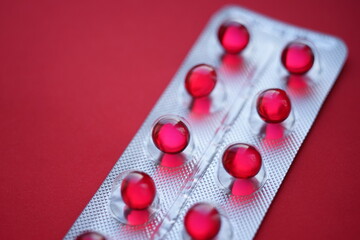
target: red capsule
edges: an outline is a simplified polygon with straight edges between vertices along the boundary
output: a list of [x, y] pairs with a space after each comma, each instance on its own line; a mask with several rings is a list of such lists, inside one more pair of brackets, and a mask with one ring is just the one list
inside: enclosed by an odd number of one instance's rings
[[76, 240], [106, 240], [106, 238], [100, 234], [95, 232], [86, 232], [82, 234], [78, 236], [77, 236]]
[[291, 103], [289, 98], [285, 91], [280, 89], [268, 89], [262, 92], [261, 92], [257, 100], [257, 104], [256, 105], [258, 114], [265, 122], [270, 123], [279, 123], [284, 121], [289, 116], [291, 109]]
[[123, 180], [121, 186], [121, 195], [124, 202], [129, 208], [134, 209], [146, 209], [151, 205], [154, 200], [156, 193], [156, 188], [154, 182], [150, 176], [146, 173], [137, 171], [133, 171], [128, 174]]
[[204, 97], [210, 95], [210, 94], [215, 87], [217, 80], [217, 75], [215, 70], [212, 66], [205, 64], [199, 64], [190, 69], [185, 79], [185, 86], [187, 91], [192, 97], [197, 98]]
[[262, 163], [262, 159], [260, 154], [255, 147], [247, 144], [240, 143], [234, 144], [228, 147], [225, 151], [222, 158], [222, 162], [225, 169], [230, 175], [236, 178], [240, 178], [244, 179], [254, 177], [260, 170]]
[[206, 203], [197, 203], [189, 209], [186, 215], [184, 220], [185, 228], [190, 237], [195, 240], [209, 240], [214, 238], [219, 233], [221, 226], [221, 217], [218, 211], [215, 207], [210, 204]]
[[177, 118], [173, 117], [166, 117], [159, 119], [153, 128], [152, 133], [152, 138], [155, 145], [159, 150], [165, 153], [172, 154], [176, 154], [181, 152], [188, 146], [190, 139], [190, 133], [188, 128], [184, 122]]
[[313, 65], [314, 61], [314, 54], [311, 48], [307, 45], [303, 43], [297, 42], [290, 42], [284, 49], [282, 53], [281, 60], [284, 67], [292, 74], [303, 74], [309, 71]]
[[250, 35], [246, 27], [243, 25], [237, 22], [233, 21], [227, 21], [221, 25], [218, 31], [218, 38], [225, 51], [232, 54], [237, 54], [243, 50], [248, 44], [250, 39]]

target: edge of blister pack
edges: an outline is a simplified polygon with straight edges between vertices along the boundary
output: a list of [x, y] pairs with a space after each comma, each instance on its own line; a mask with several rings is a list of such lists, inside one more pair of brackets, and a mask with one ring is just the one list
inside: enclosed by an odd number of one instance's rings
[[[229, 222], [232, 239], [250, 239], [254, 237], [279, 187], [318, 113], [322, 104], [341, 70], [347, 55], [347, 49], [344, 43], [338, 38], [307, 30], [277, 21], [237, 6], [226, 6], [214, 14], [181, 66], [145, 121], [96, 193], [66, 235], [64, 239], [74, 239], [80, 234], [86, 231], [96, 231], [111, 239], [183, 239], [183, 218], [189, 207], [198, 202], [209, 202], [219, 207], [221, 213]], [[123, 224], [114, 218], [109, 210], [111, 194], [114, 182], [123, 173], [132, 169], [145, 172], [153, 178], [157, 189], [158, 204], [155, 211], [144, 225], [134, 226]], [[253, 193], [245, 196], [235, 196], [220, 187], [216, 177], [221, 156], [226, 146], [238, 142], [248, 143], [256, 147], [262, 155], [265, 174], [259, 189]], [[279, 138], [268, 138], [266, 130], [260, 134], [251, 124], [253, 100], [259, 91], [273, 87], [286, 89], [292, 101], [292, 114], [293, 121]], [[153, 124], [160, 117], [166, 115], [176, 116], [185, 119], [191, 130], [192, 149], [188, 149], [186, 155], [180, 157], [184, 163], [174, 167], [169, 167], [164, 164], [166, 154], [149, 152], [154, 150], [150, 137]], [[305, 89], [290, 88], [290, 78], [280, 64], [280, 57], [281, 51], [287, 42], [300, 39], [307, 41], [316, 48], [314, 68], [306, 75], [306, 84]], [[235, 69], [228, 69], [223, 60], [225, 56], [216, 38], [217, 29], [222, 22], [229, 19], [234, 19], [245, 23], [252, 35], [249, 45], [234, 61], [239, 64]], [[221, 84], [205, 102], [197, 103], [186, 95], [184, 87], [184, 78], [189, 68], [200, 63], [210, 64], [216, 68]], [[202, 107], [196, 110], [194, 106]], [[213, 102], [220, 101], [221, 105]], [[212, 104], [217, 107], [211, 108]]]

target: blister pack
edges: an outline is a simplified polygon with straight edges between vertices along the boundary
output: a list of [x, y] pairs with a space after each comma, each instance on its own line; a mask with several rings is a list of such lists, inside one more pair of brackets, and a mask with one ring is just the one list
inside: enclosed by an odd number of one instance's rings
[[249, 239], [253, 238], [277, 191], [339, 73], [346, 59], [347, 51], [345, 44], [339, 39], [279, 22], [236, 6], [227, 6], [214, 15], [165, 91], [129, 145], [97, 192], [66, 235], [65, 239], [89, 240], [110, 239]]

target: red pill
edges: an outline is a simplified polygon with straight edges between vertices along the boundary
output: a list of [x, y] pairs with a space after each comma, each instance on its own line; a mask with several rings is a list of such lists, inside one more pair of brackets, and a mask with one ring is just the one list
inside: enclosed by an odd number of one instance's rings
[[313, 65], [314, 61], [314, 54], [311, 48], [307, 45], [303, 43], [297, 42], [290, 42], [284, 49], [282, 53], [281, 60], [284, 67], [292, 74], [303, 74], [309, 71]]
[[250, 145], [241, 143], [237, 143], [230, 146], [226, 149], [223, 155], [222, 160], [223, 165], [226, 171], [232, 176], [236, 178], [240, 178], [244, 179], [253, 177], [259, 172], [262, 164], [262, 159], [260, 154], [256, 148]]
[[189, 209], [186, 215], [184, 220], [186, 232], [189, 234], [192, 239], [197, 240], [209, 240], [214, 238], [219, 233], [221, 226], [221, 217], [218, 211], [215, 207], [210, 204], [206, 203], [197, 203]]
[[197, 98], [204, 97], [210, 95], [210, 94], [215, 87], [217, 80], [217, 75], [215, 70], [212, 66], [205, 64], [199, 64], [190, 69], [185, 79], [185, 86], [187, 91], [192, 97]]
[[76, 240], [106, 240], [106, 238], [100, 234], [95, 232], [86, 232], [82, 234], [78, 236], [77, 236]]
[[172, 154], [176, 154], [181, 152], [188, 146], [190, 139], [190, 133], [188, 128], [184, 122], [179, 119], [175, 117], [165, 117], [158, 120], [154, 126], [152, 132], [152, 138], [155, 145], [159, 150], [165, 153]]
[[156, 193], [156, 188], [154, 182], [150, 176], [146, 173], [137, 171], [133, 171], [128, 174], [123, 180], [121, 186], [121, 195], [124, 202], [129, 208], [134, 209], [143, 209], [147, 208], [151, 205], [154, 200]]
[[268, 89], [262, 92], [261, 92], [257, 100], [257, 104], [256, 105], [258, 114], [265, 122], [270, 123], [278, 123], [282, 122], [289, 116], [291, 109], [291, 103], [289, 98], [285, 91], [280, 89]]
[[218, 31], [218, 38], [225, 51], [232, 54], [237, 54], [243, 50], [248, 44], [250, 39], [250, 35], [246, 27], [243, 25], [237, 22], [233, 21], [227, 21], [221, 25]]

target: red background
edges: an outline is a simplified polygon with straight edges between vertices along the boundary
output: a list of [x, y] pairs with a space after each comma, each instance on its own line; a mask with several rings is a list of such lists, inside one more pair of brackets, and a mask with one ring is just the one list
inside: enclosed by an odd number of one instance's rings
[[[89, 201], [136, 132], [178, 68], [212, 14], [229, 1], [127, 1], [4, 1], [0, 2], [0, 165], [0, 234], [2, 239], [61, 239]], [[302, 239], [309, 238], [336, 239], [355, 238], [359, 235], [358, 220], [360, 216], [359, 146], [359, 94], [360, 90], [359, 8], [355, 1], [316, 1], [312, 0], [290, 1], [265, 1], [237, 1], [240, 5], [287, 22], [338, 36], [345, 40], [349, 48], [349, 57], [344, 69], [322, 109], [268, 213], [257, 235], [256, 239]]]

